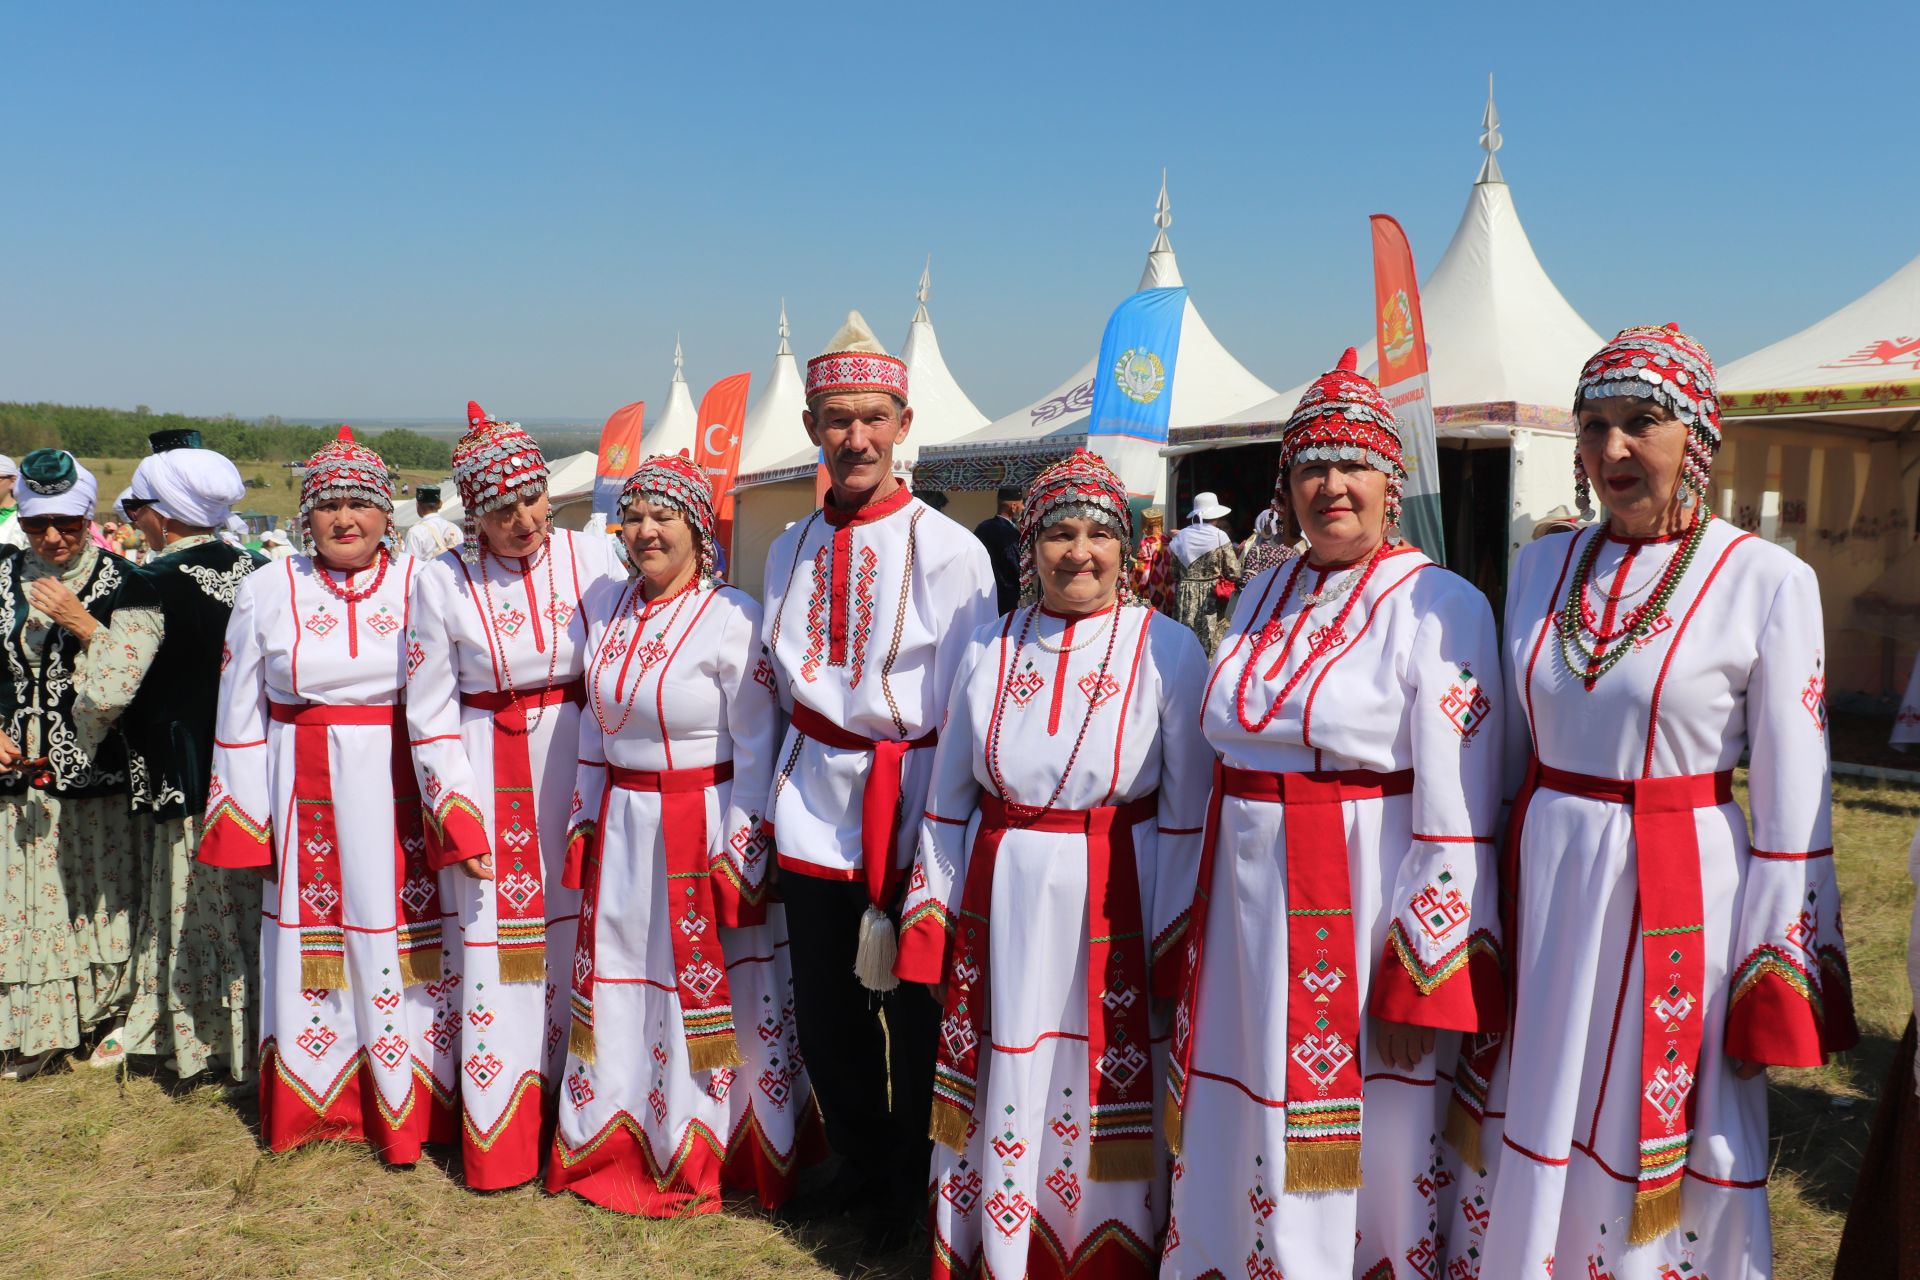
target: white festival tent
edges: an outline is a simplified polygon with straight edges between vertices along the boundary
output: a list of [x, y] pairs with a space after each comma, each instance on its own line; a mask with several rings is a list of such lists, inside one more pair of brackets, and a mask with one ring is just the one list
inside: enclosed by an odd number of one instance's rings
[[1723, 367], [1719, 372], [1725, 440], [1715, 470], [1723, 516], [1791, 548], [1813, 566], [1821, 582], [1827, 635], [1826, 677], [1831, 698], [1854, 692], [1874, 697], [1896, 696], [1903, 690], [1920, 627], [1920, 574], [1915, 565], [1916, 473], [1920, 473], [1920, 258], [1915, 258], [1872, 290], [1813, 325]]
[[[1096, 355], [1050, 393], [1031, 404], [947, 444], [921, 447], [915, 486], [948, 492], [953, 501], [948, 513], [967, 525], [991, 515], [995, 488], [1024, 485], [1047, 464], [1086, 444], [1097, 362]], [[1174, 372], [1169, 421], [1173, 427], [1212, 422], [1271, 397], [1274, 391], [1249, 371], [1217, 340], [1189, 296], [1185, 304]], [[1164, 172], [1153, 222], [1157, 229], [1137, 291], [1184, 285], [1167, 231], [1172, 222]]]
[[[817, 450], [806, 441], [800, 418], [804, 405], [804, 383], [789, 349], [783, 304], [780, 344], [771, 381], [747, 418], [740, 475], [735, 484], [736, 506], [730, 578], [756, 597], [762, 587], [766, 550], [788, 523], [814, 511]], [[927, 306], [930, 289], [930, 257], [917, 286], [917, 307], [899, 355], [906, 364], [913, 423], [906, 445], [896, 455], [896, 470], [910, 472], [916, 451], [961, 437], [985, 425], [988, 420], [964, 392], [944, 361]]]
[[684, 375], [684, 359], [680, 340], [677, 336], [673, 360], [674, 370], [664, 405], [650, 424], [643, 426], [640, 448], [640, 458], [661, 454], [675, 454], [684, 450], [691, 456], [694, 449], [697, 429], [697, 411]]

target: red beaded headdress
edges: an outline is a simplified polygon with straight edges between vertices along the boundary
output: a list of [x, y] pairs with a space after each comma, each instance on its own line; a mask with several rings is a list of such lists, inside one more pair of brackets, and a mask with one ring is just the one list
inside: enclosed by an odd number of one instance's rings
[[307, 555], [315, 553], [309, 518], [313, 508], [320, 503], [339, 498], [357, 498], [369, 502], [390, 514], [392, 510], [392, 485], [386, 464], [376, 452], [355, 440], [350, 426], [343, 425], [333, 440], [324, 445], [308, 459], [304, 471], [298, 515], [299, 530]]
[[804, 396], [810, 404], [816, 397], [840, 393], [878, 393], [896, 396], [904, 403], [909, 395], [905, 362], [886, 353], [858, 311], [853, 311], [823, 353], [808, 361]]
[[1363, 461], [1388, 477], [1386, 520], [1389, 526], [1399, 524], [1405, 472], [1400, 438], [1392, 409], [1375, 383], [1357, 372], [1357, 352], [1348, 347], [1335, 368], [1310, 384], [1283, 430], [1275, 490], [1285, 498], [1290, 470], [1299, 461]]
[[491, 419], [477, 402], [470, 400], [467, 409], [469, 430], [452, 448], [452, 469], [464, 511], [465, 538], [460, 554], [470, 564], [478, 563], [481, 543], [476, 523], [479, 516], [526, 498], [532, 498], [547, 490], [549, 475], [544, 456], [531, 436], [517, 423]]
[[1101, 522], [1116, 532], [1123, 546], [1120, 582], [1122, 596], [1131, 603], [1132, 516], [1125, 487], [1105, 460], [1081, 447], [1066, 458], [1043, 469], [1029, 485], [1020, 522], [1020, 578], [1023, 598], [1032, 598], [1035, 590], [1034, 543], [1046, 527], [1064, 518], [1083, 518]]
[[655, 455], [645, 459], [625, 483], [617, 503], [622, 510], [638, 499], [671, 507], [681, 513], [697, 538], [701, 580], [710, 581], [716, 577], [715, 540], [716, 519], [711, 479], [683, 452], [676, 455]]
[[[1619, 396], [1650, 399], [1665, 407], [1688, 428], [1688, 436], [1681, 474], [1682, 483], [1701, 500], [1705, 500], [1713, 459], [1722, 439], [1716, 368], [1702, 346], [1670, 323], [1663, 326], [1635, 326], [1624, 329], [1584, 364], [1574, 397], [1575, 413], [1588, 401]], [[1576, 495], [1582, 516], [1593, 515], [1589, 480], [1576, 453]]]

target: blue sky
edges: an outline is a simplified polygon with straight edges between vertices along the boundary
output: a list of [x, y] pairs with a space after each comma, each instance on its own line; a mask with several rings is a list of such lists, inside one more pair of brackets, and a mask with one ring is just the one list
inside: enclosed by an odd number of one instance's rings
[[1195, 300], [1226, 347], [1275, 388], [1318, 372], [1369, 326], [1368, 213], [1400, 216], [1424, 272], [1445, 248], [1475, 174], [1486, 73], [1495, 72], [1506, 143], [1500, 159], [1537, 253], [1568, 299], [1598, 329], [1678, 319], [1724, 362], [1804, 326], [1861, 293], [1920, 251], [1909, 26], [1886, 6], [1500, 6], [1047, 5], [258, 4], [9, 5], [0, 19], [8, 70], [0, 86], [0, 397], [245, 415], [454, 418], [469, 396], [516, 418], [597, 420], [628, 399], [660, 400], [680, 331], [694, 390], [742, 368], [765, 377], [783, 295], [803, 359], [859, 306], [891, 347], [903, 340], [924, 255], [933, 253], [933, 314], [950, 367], [984, 412], [998, 417], [1050, 389], [1096, 349], [1105, 315], [1138, 281], [1161, 167], [1169, 168], [1176, 251]]

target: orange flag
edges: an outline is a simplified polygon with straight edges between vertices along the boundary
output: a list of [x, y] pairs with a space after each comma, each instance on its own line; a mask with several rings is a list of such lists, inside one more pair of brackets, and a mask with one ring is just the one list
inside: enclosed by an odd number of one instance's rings
[[617, 409], [607, 420], [600, 437], [592, 503], [594, 512], [611, 515], [626, 480], [638, 464], [638, 449], [644, 414], [644, 402], [634, 402]]
[[1438, 564], [1446, 565], [1436, 440], [1437, 432], [1428, 361], [1429, 356], [1412, 251], [1404, 230], [1392, 216], [1377, 213], [1370, 219], [1375, 269], [1375, 304], [1378, 363], [1377, 385], [1392, 407], [1400, 430], [1405, 478], [1400, 532]]
[[713, 385], [702, 399], [698, 419], [699, 424], [693, 458], [696, 465], [706, 472], [714, 488], [717, 522], [717, 540], [730, 559], [734, 501], [731, 492], [738, 469], [750, 373], [740, 373], [723, 379]]

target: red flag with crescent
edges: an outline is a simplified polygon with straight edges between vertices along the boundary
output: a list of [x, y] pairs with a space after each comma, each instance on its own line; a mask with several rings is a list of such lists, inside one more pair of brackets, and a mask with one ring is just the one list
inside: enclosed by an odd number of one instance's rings
[[750, 373], [740, 373], [719, 380], [707, 392], [701, 401], [693, 460], [708, 476], [714, 488], [718, 543], [730, 559], [734, 504], [731, 492], [738, 469], [750, 377]]
[[598, 513], [611, 514], [626, 480], [639, 464], [639, 446], [644, 414], [644, 402], [637, 401], [619, 408], [609, 417], [600, 436], [595, 476], [593, 510]]

